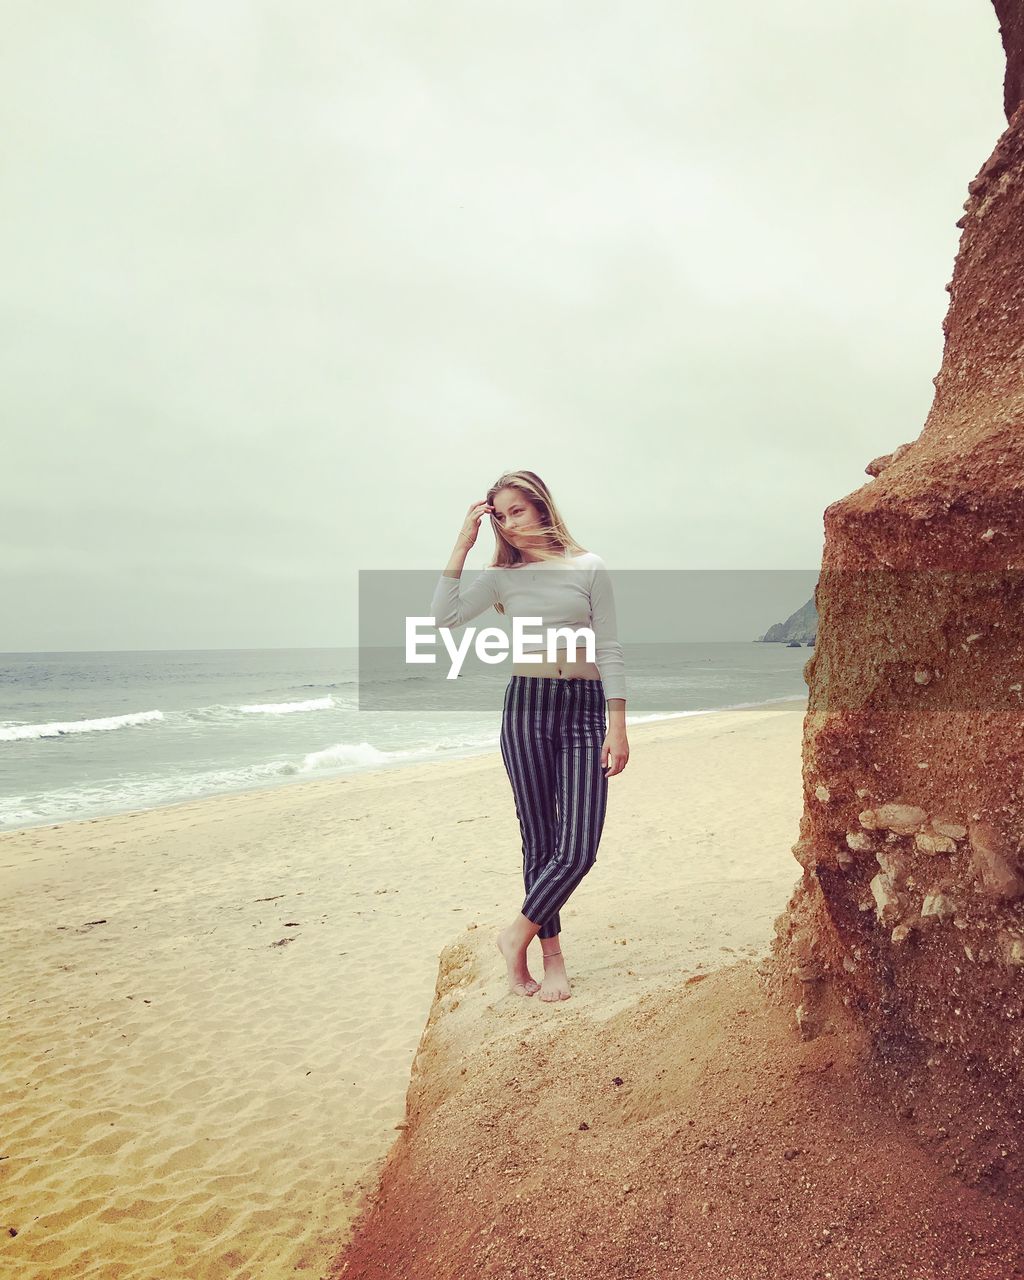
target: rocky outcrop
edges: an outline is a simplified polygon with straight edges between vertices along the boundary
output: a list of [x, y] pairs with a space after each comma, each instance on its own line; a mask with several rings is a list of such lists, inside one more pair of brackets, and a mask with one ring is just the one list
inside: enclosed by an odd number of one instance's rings
[[809, 1039], [856, 1022], [871, 1035], [871, 1064], [898, 1114], [945, 1131], [935, 1155], [962, 1179], [1024, 1204], [1024, 635], [1024, 368], [1024, 9], [1008, 0], [995, 0], [1007, 56], [1007, 129], [968, 189], [944, 330], [946, 343], [931, 408], [919, 437], [867, 465], [874, 480], [826, 509], [824, 562], [814, 598], [820, 618], [815, 653], [804, 668], [810, 696], [804, 730], [804, 809], [795, 853], [804, 873], [786, 912], [779, 917], [766, 982], [772, 997], [792, 1001], [801, 1033]]
[[793, 1033], [788, 1010], [765, 1002], [756, 969], [750, 961], [639, 994], [610, 1016], [600, 993], [591, 1007], [544, 1009], [508, 994], [493, 961], [493, 938], [468, 934], [442, 951], [432, 1009], [414, 1061], [405, 1118], [373, 1192], [363, 1204], [350, 1241], [329, 1272], [330, 1280], [510, 1280], [514, 1277], [734, 1280], [856, 1280], [1006, 1280], [1024, 1274], [1024, 1213], [994, 1206], [982, 1189], [964, 1189], [935, 1166], [929, 1152], [948, 1140], [942, 1125], [920, 1131], [910, 1120], [887, 1118], [865, 1066], [866, 1036], [858, 1027], [807, 1042]]
[[773, 624], [758, 642], [769, 643], [796, 641], [802, 644], [813, 644], [817, 633], [818, 621], [815, 603], [813, 598], [781, 623]]

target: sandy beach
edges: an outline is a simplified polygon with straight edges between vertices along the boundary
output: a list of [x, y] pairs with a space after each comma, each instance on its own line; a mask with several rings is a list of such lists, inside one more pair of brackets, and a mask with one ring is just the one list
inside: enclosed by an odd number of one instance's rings
[[[4, 1273], [21, 1277], [92, 1276], [284, 1277], [297, 1270], [323, 1276], [346, 1243], [361, 1196], [372, 1187], [404, 1114], [410, 1070], [435, 993], [441, 949], [471, 933], [475, 942], [513, 917], [522, 900], [519, 829], [498, 751], [473, 759], [384, 771], [198, 801], [152, 811], [5, 833], [0, 838], [6, 980], [2, 1160]], [[608, 817], [596, 866], [563, 912], [563, 947], [574, 998], [551, 1005], [510, 995], [497, 950], [480, 998], [530, 1019], [611, 1018], [692, 976], [762, 954], [801, 870], [791, 854], [800, 819], [803, 702], [632, 725], [630, 765], [610, 786]]]

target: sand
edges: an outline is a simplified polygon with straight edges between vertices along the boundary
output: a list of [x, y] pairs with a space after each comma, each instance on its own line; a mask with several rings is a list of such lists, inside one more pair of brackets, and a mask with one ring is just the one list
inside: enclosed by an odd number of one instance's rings
[[357, 775], [0, 835], [0, 887], [4, 895], [5, 1012], [0, 1273], [24, 1278], [70, 1276], [280, 1277], [299, 1271], [325, 1276], [349, 1240], [360, 1198], [372, 1191], [405, 1118], [410, 1072], [432, 1005], [442, 949], [471, 943], [480, 1001], [505, 1017], [565, 1030], [582, 1017], [601, 1023], [682, 988], [688, 978], [761, 955], [801, 870], [792, 855], [802, 804], [800, 757], [804, 704], [800, 702], [631, 725], [629, 768], [611, 781], [608, 815], [597, 864], [563, 912], [563, 948], [574, 997], [551, 1005], [507, 992], [503, 963], [488, 935], [516, 915], [522, 900], [518, 822], [499, 754]]

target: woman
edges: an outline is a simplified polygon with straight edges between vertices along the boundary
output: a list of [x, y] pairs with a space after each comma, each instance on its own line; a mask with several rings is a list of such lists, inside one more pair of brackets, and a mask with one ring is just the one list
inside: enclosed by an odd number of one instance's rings
[[[510, 990], [526, 997], [538, 992], [544, 1001], [567, 1000], [571, 994], [560, 941], [559, 910], [595, 862], [606, 811], [608, 779], [623, 771], [629, 757], [625, 720], [625, 681], [621, 643], [617, 640], [614, 601], [607, 569], [600, 557], [581, 548], [570, 535], [546, 485], [530, 470], [504, 473], [481, 501], [471, 504], [450, 559], [435, 589], [431, 610], [437, 626], [460, 626], [490, 607], [514, 617], [542, 617], [544, 626], [592, 627], [595, 637], [595, 660], [569, 656], [562, 638], [552, 660], [514, 662], [504, 699], [500, 745], [513, 793], [522, 836], [525, 901], [516, 919], [497, 934], [497, 945], [506, 961]], [[490, 516], [497, 543], [494, 562], [460, 595], [459, 578], [485, 513]], [[543, 981], [538, 983], [528, 970], [527, 949], [534, 936], [540, 936], [544, 967]], [[545, 648], [545, 641], [524, 639], [523, 650]]]

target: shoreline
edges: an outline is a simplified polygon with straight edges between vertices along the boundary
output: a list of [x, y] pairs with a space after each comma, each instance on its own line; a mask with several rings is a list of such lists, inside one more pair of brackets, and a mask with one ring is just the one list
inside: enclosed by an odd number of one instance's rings
[[[25, 831], [54, 828], [71, 823], [102, 821], [111, 818], [133, 816], [213, 799], [241, 796], [325, 782], [335, 782], [377, 773], [459, 762], [498, 752], [497, 739], [494, 744], [475, 748], [465, 752], [452, 752], [436, 758], [423, 758], [409, 761], [397, 760], [382, 764], [378, 762], [364, 767], [327, 772], [305, 777], [285, 776], [268, 780], [261, 785], [247, 784], [241, 787], [208, 792], [200, 795], [179, 798], [151, 805], [107, 809], [61, 818], [46, 817], [26, 824], [0, 826], [0, 836]], [[690, 709], [677, 712], [640, 713], [634, 718], [627, 715], [627, 730], [636, 726], [734, 711], [753, 710], [784, 704], [800, 702], [806, 704], [807, 694], [782, 696], [757, 702], [731, 704], [720, 707]]]
[[[273, 1280], [297, 1268], [324, 1268], [346, 1243], [361, 1196], [371, 1188], [402, 1121], [412, 1065], [434, 995], [439, 953], [454, 940], [504, 924], [522, 900], [519, 832], [509, 785], [496, 749], [478, 755], [401, 766], [0, 833], [0, 880], [14, 906], [5, 920], [13, 1043], [3, 1119], [7, 1139], [0, 1171], [5, 1193], [5, 1250], [26, 1280], [93, 1263], [157, 1273], [218, 1276], [255, 1274]], [[800, 869], [791, 852], [801, 808], [800, 765], [804, 700], [754, 709], [695, 713], [631, 726], [631, 765], [612, 784], [599, 862], [562, 913], [574, 997], [564, 1008], [597, 1000], [605, 1017], [656, 991], [763, 949]], [[488, 997], [507, 1008], [503, 966], [495, 950]]]

